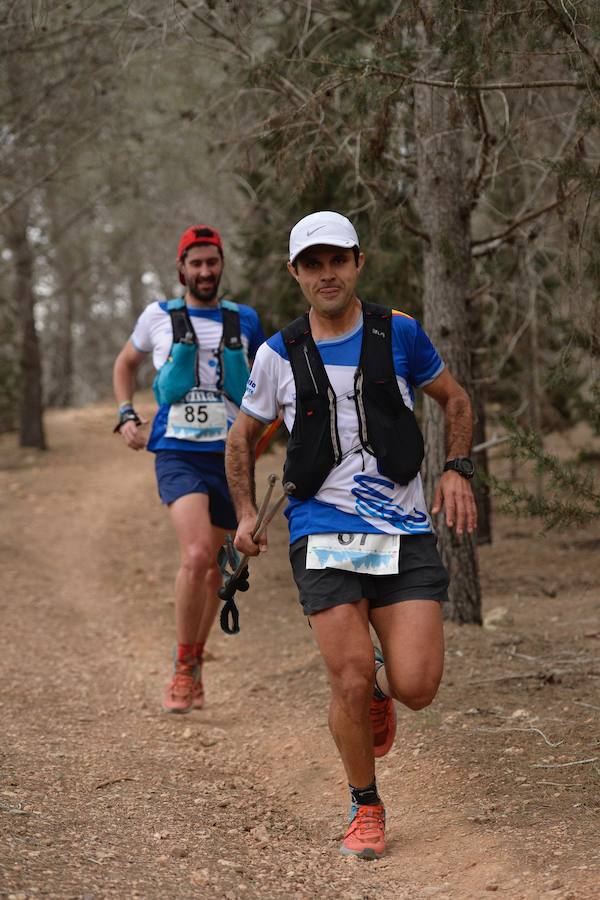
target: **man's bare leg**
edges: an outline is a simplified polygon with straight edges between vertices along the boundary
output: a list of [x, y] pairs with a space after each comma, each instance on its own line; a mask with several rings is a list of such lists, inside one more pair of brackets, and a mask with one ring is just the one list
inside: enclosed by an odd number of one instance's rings
[[209, 497], [205, 494], [196, 493], [182, 496], [168, 507], [180, 549], [180, 566], [175, 581], [176, 636], [179, 644], [193, 644], [202, 638], [206, 639], [218, 608], [217, 592], [220, 576], [216, 561], [218, 548], [224, 539], [225, 532], [211, 525], [209, 513]]
[[350, 603], [328, 609], [311, 616], [311, 625], [325, 663], [331, 688], [329, 719], [330, 730], [338, 748], [350, 785], [360, 788], [370, 785], [374, 779], [373, 739], [369, 715], [369, 711], [373, 688], [374, 668], [373, 646], [369, 632], [367, 600], [362, 600], [357, 603]]
[[373, 690], [375, 664], [373, 646], [369, 631], [368, 604], [364, 599], [356, 603], [344, 604], [311, 616], [311, 623], [327, 668], [331, 689], [329, 724], [346, 770], [352, 801], [350, 823], [339, 851], [344, 855], [372, 859], [381, 857], [385, 851], [385, 811], [376, 787], [373, 736], [370, 713]]
[[205, 494], [196, 493], [183, 496], [168, 507], [180, 549], [180, 564], [175, 583], [175, 604], [176, 634], [178, 647], [177, 662], [174, 676], [166, 691], [163, 703], [165, 710], [172, 712], [188, 712], [193, 708], [201, 708], [203, 704], [203, 689], [200, 677], [200, 666], [203, 648], [215, 618], [220, 603], [217, 593], [221, 578], [216, 559], [219, 547], [223, 541], [226, 532], [211, 525], [209, 511], [209, 497]]
[[231, 532], [212, 526], [212, 562], [205, 575], [205, 599], [196, 638], [196, 643], [204, 645], [205, 644], [222, 603], [217, 592], [222, 585], [223, 578], [217, 563], [217, 558], [219, 550], [224, 543], [226, 535]]
[[386, 694], [395, 698], [411, 709], [418, 710], [428, 705], [436, 695], [443, 672], [444, 650], [443, 622], [440, 602], [431, 600], [410, 600], [371, 610], [370, 615], [371, 622], [380, 640], [385, 660], [385, 669], [379, 669], [377, 676], [378, 687]]

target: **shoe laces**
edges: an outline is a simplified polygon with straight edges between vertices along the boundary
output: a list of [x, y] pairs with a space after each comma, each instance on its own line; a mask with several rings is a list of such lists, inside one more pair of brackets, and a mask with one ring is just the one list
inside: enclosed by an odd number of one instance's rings
[[177, 664], [171, 683], [171, 694], [184, 694], [188, 692], [194, 680], [194, 671], [192, 667], [182, 664]]
[[360, 838], [369, 838], [379, 834], [384, 827], [385, 821], [385, 811], [382, 805], [371, 806], [367, 805], [360, 805], [358, 808], [352, 824], [354, 830]]

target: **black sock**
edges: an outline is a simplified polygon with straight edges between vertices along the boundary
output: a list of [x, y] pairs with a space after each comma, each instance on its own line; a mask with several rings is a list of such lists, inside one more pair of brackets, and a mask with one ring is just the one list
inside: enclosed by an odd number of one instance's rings
[[349, 785], [352, 801], [352, 803], [359, 806], [364, 805], [380, 805], [381, 801], [376, 786], [376, 780], [374, 779], [372, 783], [366, 787], [362, 788], [359, 788]]

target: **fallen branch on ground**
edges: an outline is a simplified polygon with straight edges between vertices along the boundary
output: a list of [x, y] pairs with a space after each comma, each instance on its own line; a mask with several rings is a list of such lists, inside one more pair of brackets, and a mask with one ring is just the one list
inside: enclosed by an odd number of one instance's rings
[[104, 788], [118, 783], [130, 781], [134, 781], [133, 777], [125, 776], [106, 781], [99, 784], [95, 787], [96, 790]]
[[533, 726], [528, 727], [519, 727], [497, 728], [491, 728], [479, 727], [475, 729], [480, 732], [489, 733], [527, 732], [534, 732], [540, 735], [548, 746], [552, 748], [560, 746], [564, 741], [562, 740], [556, 743], [551, 742], [540, 729]]
[[564, 763], [535, 764], [533, 764], [529, 767], [534, 768], [558, 768], [569, 767], [578, 765], [582, 765], [594, 763], [600, 759], [600, 757], [595, 757], [588, 759], [584, 760], [580, 760]]

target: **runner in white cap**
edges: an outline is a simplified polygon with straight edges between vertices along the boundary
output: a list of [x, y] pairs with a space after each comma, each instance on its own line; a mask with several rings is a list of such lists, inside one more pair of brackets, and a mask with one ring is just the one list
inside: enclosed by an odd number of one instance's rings
[[[260, 431], [281, 412], [290, 435], [283, 479], [296, 485], [289, 503], [290, 559], [304, 613], [308, 617], [327, 669], [331, 690], [329, 724], [347, 775], [351, 796], [350, 825], [340, 852], [370, 859], [385, 853], [385, 813], [375, 780], [375, 760], [389, 751], [396, 731], [395, 699], [414, 711], [427, 706], [435, 697], [443, 669], [442, 603], [447, 599], [448, 576], [438, 554], [432, 522], [426, 506], [419, 469], [423, 458], [423, 440], [413, 413], [414, 388], [421, 388], [441, 405], [446, 416], [447, 462], [436, 492], [432, 514], [445, 507], [446, 521], [459, 535], [476, 527], [476, 510], [470, 483], [474, 468], [467, 456], [471, 443], [472, 417], [469, 399], [447, 369], [418, 322], [404, 313], [361, 301], [355, 291], [364, 260], [353, 224], [337, 212], [323, 211], [305, 217], [291, 229], [288, 268], [310, 306], [306, 314], [268, 340], [258, 350], [240, 412], [227, 440], [226, 471], [239, 522], [235, 546], [251, 556], [266, 548], [266, 539], [251, 540], [254, 519], [253, 450]], [[383, 652], [373, 647], [368, 624], [376, 630]]]

